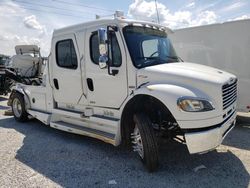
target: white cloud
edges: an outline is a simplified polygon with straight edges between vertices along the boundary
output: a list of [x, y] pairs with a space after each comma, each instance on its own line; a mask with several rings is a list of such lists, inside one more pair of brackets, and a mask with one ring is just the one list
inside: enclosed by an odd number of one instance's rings
[[37, 20], [35, 15], [30, 15], [32, 16], [28, 16], [23, 19], [24, 24], [26, 27], [38, 30], [41, 30], [43, 28], [39, 22]]
[[27, 44], [35, 44], [41, 47], [41, 53], [46, 56], [49, 52], [51, 35], [47, 33], [45, 25], [42, 25], [37, 19], [35, 15], [31, 14], [26, 10], [17, 4], [12, 1], [4, 1], [0, 6], [0, 44], [1, 42], [0, 49], [0, 54], [13, 55], [15, 54], [14, 48], [16, 45]]
[[238, 9], [242, 7], [247, 3], [245, 2], [244, 2], [238, 1], [240, 2], [236, 2], [225, 7], [220, 10], [221, 12], [225, 12], [232, 11]]
[[20, 7], [16, 4], [10, 1], [6, 1], [8, 2], [5, 2], [5, 4], [1, 4], [0, 9], [0, 17], [6, 17], [15, 16], [17, 17], [24, 14], [25, 12], [25, 10]]
[[4, 36], [0, 36], [0, 41], [9, 41], [9, 36], [3, 35]]
[[195, 7], [195, 2], [194, 1], [186, 5], [187, 8], [191, 8]]
[[250, 19], [250, 16], [246, 15], [242, 15], [242, 16], [234, 18], [234, 19], [228, 21], [234, 21], [239, 20]]
[[211, 24], [216, 22], [217, 18], [216, 14], [212, 11], [203, 11], [205, 12], [200, 12], [202, 13], [198, 14], [197, 18], [199, 19], [193, 20], [192, 25], [196, 26], [201, 25]]
[[[158, 10], [161, 23], [168, 26], [172, 28], [181, 28], [185, 27], [202, 25], [207, 24], [215, 23], [217, 19], [217, 18], [216, 14], [212, 11], [203, 11], [195, 15], [192, 12], [188, 11], [179, 11], [172, 13], [170, 11], [164, 4], [158, 3], [157, 4]], [[129, 6], [128, 15], [131, 17], [135, 19], [140, 19], [149, 21], [153, 21], [157, 20], [157, 15], [155, 7], [155, 2], [153, 1], [140, 0], [136, 0]], [[196, 4], [193, 2], [195, 4], [189, 6], [193, 6]]]
[[36, 37], [20, 36], [16, 34], [12, 35], [8, 35], [0, 36], [0, 40], [5, 41], [6, 41], [10, 44], [12, 44], [13, 42], [14, 45], [29, 44], [41, 45], [41, 43], [42, 43], [40, 39]]
[[25, 26], [26, 27], [32, 29], [38, 30], [40, 33], [40, 35], [42, 35], [46, 33], [46, 29], [45, 26], [40, 24], [37, 20], [36, 16], [34, 15], [29, 15], [31, 16], [26, 16], [23, 20], [23, 22]]
[[31, 44], [40, 45], [41, 42], [39, 38], [32, 37], [32, 38], [25, 36], [21, 36], [21, 37], [17, 35], [13, 35], [15, 36], [12, 36], [13, 40], [15, 41], [16, 45], [21, 44]]

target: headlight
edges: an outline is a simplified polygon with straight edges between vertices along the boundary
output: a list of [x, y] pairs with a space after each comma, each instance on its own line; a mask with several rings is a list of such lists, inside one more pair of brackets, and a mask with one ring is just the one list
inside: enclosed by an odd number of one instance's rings
[[177, 102], [178, 106], [183, 110], [189, 112], [201, 112], [213, 110], [214, 108], [211, 102], [203, 99], [195, 98], [181, 97]]

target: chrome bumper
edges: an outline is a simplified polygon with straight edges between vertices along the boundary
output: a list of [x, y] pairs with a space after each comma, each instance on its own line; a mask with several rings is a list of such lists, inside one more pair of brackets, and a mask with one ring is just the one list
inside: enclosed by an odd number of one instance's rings
[[236, 120], [236, 112], [234, 112], [226, 122], [224, 122], [218, 126], [214, 128], [207, 130], [201, 131], [189, 132], [184, 134], [187, 146], [190, 154], [199, 153], [203, 153], [214, 149], [221, 144], [223, 140], [226, 136], [233, 128], [235, 126]]

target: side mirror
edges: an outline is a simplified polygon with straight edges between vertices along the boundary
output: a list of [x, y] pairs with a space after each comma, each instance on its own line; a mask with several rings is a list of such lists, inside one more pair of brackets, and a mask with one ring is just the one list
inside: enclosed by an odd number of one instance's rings
[[99, 47], [99, 51], [100, 55], [99, 60], [99, 66], [102, 70], [103, 69], [107, 67], [108, 58], [107, 53], [108, 53], [107, 42], [107, 33], [106, 29], [102, 28], [100, 28], [99, 30], [98, 28], [98, 33]]

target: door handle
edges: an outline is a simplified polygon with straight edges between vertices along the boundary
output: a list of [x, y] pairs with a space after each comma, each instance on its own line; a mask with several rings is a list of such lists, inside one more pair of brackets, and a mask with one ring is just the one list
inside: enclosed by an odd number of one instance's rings
[[91, 78], [87, 78], [87, 82], [88, 88], [90, 91], [94, 91], [94, 89], [93, 80]]
[[53, 80], [55, 88], [58, 90], [59, 90], [59, 87], [58, 80], [54, 78]]

